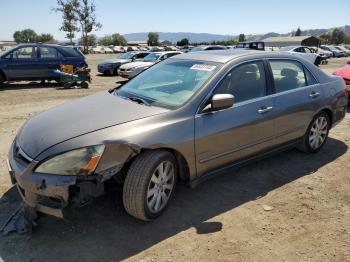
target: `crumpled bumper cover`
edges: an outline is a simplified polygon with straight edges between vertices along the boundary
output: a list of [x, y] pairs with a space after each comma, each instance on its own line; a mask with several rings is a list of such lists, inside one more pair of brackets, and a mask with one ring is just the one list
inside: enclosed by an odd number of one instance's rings
[[[27, 165], [14, 157], [13, 148], [11, 148], [8, 161], [7, 161], [11, 182], [18, 187], [20, 195], [25, 203], [29, 206], [40, 212], [62, 218], [63, 216], [62, 209], [68, 204], [69, 192], [69, 187], [76, 184], [76, 176], [61, 176], [45, 174], [39, 174], [31, 171], [37, 163], [33, 161]], [[52, 199], [56, 200], [49, 205], [50, 201], [44, 201], [46, 203], [42, 203], [45, 199], [47, 200]]]

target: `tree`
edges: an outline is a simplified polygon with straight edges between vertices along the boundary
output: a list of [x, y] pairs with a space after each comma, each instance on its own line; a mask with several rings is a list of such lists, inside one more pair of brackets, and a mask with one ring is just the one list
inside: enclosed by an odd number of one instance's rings
[[189, 40], [186, 38], [184, 38], [179, 41], [177, 43], [178, 46], [188, 46], [189, 44]]
[[66, 37], [66, 38], [70, 40], [70, 44], [73, 44], [73, 39], [75, 36], [75, 32], [79, 32], [79, 26], [78, 28], [77, 23], [78, 19], [76, 11], [78, 7], [78, 1], [76, 0], [57, 0], [57, 8], [52, 9], [56, 12], [58, 12], [62, 13], [62, 19], [63, 19], [61, 27], [60, 26], [60, 31], [62, 31], [67, 32]]
[[151, 46], [158, 46], [159, 44], [159, 37], [158, 33], [154, 32], [149, 32], [148, 37], [148, 45]]
[[322, 45], [323, 44], [330, 44], [331, 42], [331, 36], [328, 34], [323, 34], [319, 37]]
[[299, 26], [294, 35], [295, 36], [301, 36], [302, 32]]
[[100, 38], [100, 40], [98, 42], [99, 45], [106, 46], [113, 45], [113, 40], [111, 36], [107, 36]]
[[127, 45], [127, 41], [124, 36], [118, 33], [116, 33], [111, 35], [112, 41], [112, 45], [119, 46], [125, 46]]
[[342, 44], [340, 43], [344, 43], [346, 35], [345, 34], [342, 30], [335, 28], [337, 29], [334, 29], [331, 35], [331, 43], [337, 45]]
[[13, 35], [13, 37], [16, 43], [33, 43], [37, 42], [37, 39], [38, 37], [35, 31], [31, 29], [27, 29], [20, 31], [16, 31]]
[[[92, 34], [91, 34], [89, 35], [88, 35], [87, 39], [87, 43], [88, 47], [91, 46], [96, 46], [97, 42], [97, 38], [96, 35]], [[79, 44], [80, 45], [84, 45], [84, 41], [86, 40], [80, 39]]]
[[56, 41], [53, 36], [54, 35], [48, 34], [40, 34], [42, 35], [38, 35], [37, 38], [37, 42], [48, 43], [56, 43]]
[[80, 25], [82, 35], [81, 39], [82, 41], [84, 54], [88, 52], [89, 40], [89, 34], [93, 31], [99, 30], [102, 26], [98, 21], [97, 23], [96, 12], [96, 6], [90, 1], [92, 0], [77, 0], [77, 6], [74, 11], [75, 11], [78, 20]]
[[239, 36], [239, 40], [237, 41], [242, 42], [246, 41], [246, 39], [245, 34], [240, 34]]

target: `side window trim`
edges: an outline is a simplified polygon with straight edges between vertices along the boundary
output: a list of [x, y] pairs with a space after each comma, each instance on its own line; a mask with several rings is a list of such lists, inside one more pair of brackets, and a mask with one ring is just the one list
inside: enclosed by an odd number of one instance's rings
[[271, 78], [272, 82], [271, 82], [273, 89], [273, 93], [276, 94], [277, 94], [275, 87], [274, 79], [270, 63], [270, 61], [290, 61], [298, 63], [303, 69], [305, 80], [306, 85], [304, 87], [300, 87], [295, 89], [296, 90], [300, 88], [304, 88], [310, 86], [312, 86], [308, 84], [307, 76], [306, 75], [306, 69], [314, 79], [317, 85], [318, 84], [320, 83], [317, 78], [303, 63], [296, 59], [288, 58], [273, 58], [269, 57], [271, 58], [266, 58], [266, 61], [270, 69]]
[[[197, 115], [201, 115], [202, 111], [205, 107], [208, 101], [213, 95], [213, 94], [216, 89], [225, 78], [231, 71], [239, 66], [247, 63], [258, 62], [262, 62], [264, 69], [266, 85], [266, 96], [260, 98], [264, 98], [269, 96], [273, 94], [272, 89], [271, 83], [267, 74], [268, 74], [266, 66], [266, 63], [268, 63], [266, 58], [260, 58], [256, 59], [253, 59], [242, 62], [229, 66], [222, 75], [219, 79], [213, 86], [204, 98], [200, 103], [197, 109], [196, 114]], [[252, 99], [236, 103], [234, 104], [237, 105], [244, 104], [250, 101], [251, 100], [260, 99], [258, 98], [253, 98], [255, 99]], [[272, 93], [269, 92], [270, 89]]]

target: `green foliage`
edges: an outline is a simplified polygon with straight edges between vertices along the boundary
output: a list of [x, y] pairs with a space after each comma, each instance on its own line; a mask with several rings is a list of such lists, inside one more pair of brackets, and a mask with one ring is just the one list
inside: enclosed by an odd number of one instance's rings
[[177, 42], [177, 46], [185, 46], [189, 45], [189, 40], [186, 38], [185, 38], [181, 39], [181, 40]]
[[37, 42], [48, 43], [55, 43], [58, 41], [54, 40], [54, 39], [53, 35], [49, 34], [42, 34], [38, 36], [37, 37]]
[[242, 42], [246, 41], [245, 33], [244, 35], [243, 33], [239, 35], [239, 40], [237, 41]]
[[21, 31], [16, 31], [13, 36], [15, 42], [20, 43], [35, 43], [39, 42], [46, 43], [56, 43], [56, 41], [53, 36], [54, 35], [48, 34], [44, 34], [38, 35], [34, 30], [30, 29], [25, 29]]
[[299, 26], [294, 35], [295, 36], [301, 36], [302, 32]]
[[112, 45], [117, 46], [123, 46], [127, 45], [127, 41], [126, 40], [123, 36], [118, 33], [115, 33], [115, 34], [101, 38], [98, 42], [99, 45], [108, 46]]
[[91, 34], [89, 35], [88, 35], [86, 39], [82, 40], [84, 39], [80, 39], [79, 44], [80, 45], [82, 45], [87, 44], [88, 48], [90, 46], [96, 46], [97, 42], [97, 38], [96, 35], [92, 34]]
[[15, 42], [20, 43], [33, 43], [37, 42], [37, 39], [38, 37], [35, 31], [31, 29], [25, 29], [21, 31], [16, 31], [13, 35]]
[[338, 29], [334, 29], [331, 35], [331, 40], [332, 44], [338, 45], [344, 43], [346, 35], [345, 34], [342, 30]]
[[319, 38], [321, 42], [321, 44], [331, 44], [331, 36], [328, 34], [321, 34]]
[[57, 7], [53, 9], [55, 12], [59, 12], [62, 13], [62, 24], [60, 28], [60, 30], [66, 32], [66, 38], [70, 40], [70, 44], [73, 44], [73, 39], [75, 36], [75, 32], [79, 32], [79, 28], [77, 25], [78, 18], [76, 12], [77, 7], [78, 9], [78, 1], [76, 0], [57, 0]]
[[233, 39], [229, 39], [231, 40], [221, 41], [214, 41], [209, 44], [214, 45], [219, 45], [230, 46], [234, 46], [238, 44], [238, 41], [237, 41]]
[[149, 32], [148, 37], [148, 45], [151, 46], [158, 46], [159, 44], [159, 34], [155, 32]]

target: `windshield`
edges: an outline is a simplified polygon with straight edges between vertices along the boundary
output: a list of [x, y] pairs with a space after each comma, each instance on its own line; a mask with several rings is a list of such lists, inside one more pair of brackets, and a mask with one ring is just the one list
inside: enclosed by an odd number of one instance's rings
[[151, 53], [147, 55], [143, 60], [143, 62], [154, 62], [162, 55], [159, 53]]
[[169, 108], [171, 109], [176, 108], [186, 103], [204, 84], [214, 73], [220, 66], [220, 64], [210, 62], [194, 61], [189, 61], [173, 60], [172, 60], [157, 64], [142, 73], [127, 83], [115, 93], [116, 95], [128, 98], [140, 98], [147, 101], [151, 106], [157, 106]]
[[130, 59], [136, 54], [134, 53], [129, 52], [125, 53], [119, 56], [118, 58], [121, 59]]

